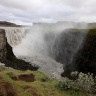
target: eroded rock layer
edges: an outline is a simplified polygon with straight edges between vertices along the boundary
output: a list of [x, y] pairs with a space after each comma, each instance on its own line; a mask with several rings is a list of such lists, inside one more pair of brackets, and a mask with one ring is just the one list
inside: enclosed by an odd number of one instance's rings
[[65, 76], [70, 77], [70, 73], [74, 71], [77, 71], [85, 73], [91, 72], [89, 73], [94, 73], [95, 76], [96, 74], [96, 29], [90, 29], [87, 34], [83, 42], [82, 47], [83, 48], [79, 49], [73, 58], [73, 60], [71, 64], [69, 65], [67, 65], [63, 68], [65, 69], [63, 73], [62, 72], [62, 76]]
[[7, 49], [6, 48], [6, 41], [5, 34], [3, 29], [0, 29], [0, 61], [3, 62], [5, 61], [6, 57], [7, 50], [6, 52]]
[[10, 67], [21, 70], [28, 70], [26, 69], [32, 70], [36, 70], [39, 68], [35, 66], [35, 67], [30, 64], [29, 63], [22, 60], [16, 58], [12, 51], [12, 47], [7, 43], [7, 40], [5, 34], [5, 30], [1, 29], [0, 30], [0, 61], [1, 63], [5, 63], [5, 66]]

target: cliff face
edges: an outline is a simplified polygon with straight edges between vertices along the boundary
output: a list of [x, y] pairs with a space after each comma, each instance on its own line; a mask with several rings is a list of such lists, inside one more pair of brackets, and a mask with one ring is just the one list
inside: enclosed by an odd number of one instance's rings
[[3, 29], [1, 29], [0, 32], [0, 61], [3, 62], [5, 61], [6, 57], [7, 50], [6, 47], [6, 42], [5, 33]]
[[69, 76], [70, 78], [70, 73], [74, 71], [77, 71], [85, 73], [91, 72], [89, 73], [94, 73], [95, 76], [96, 74], [96, 29], [90, 29], [85, 38], [83, 42], [82, 48], [78, 50], [78, 51], [74, 57], [72, 63], [69, 65], [65, 66], [64, 74], [63, 72], [62, 75], [63, 76]]
[[85, 73], [89, 72], [92, 73], [94, 73], [96, 76], [96, 29], [90, 29], [86, 37], [84, 42], [83, 47], [81, 50], [79, 50], [75, 58], [74, 57], [74, 62], [72, 62], [76, 65], [77, 63], [77, 68], [76, 66], [77, 70], [84, 72]]
[[5, 34], [5, 30], [1, 29], [0, 30], [0, 62], [5, 63], [5, 66], [14, 68], [20, 70], [28, 70], [26, 69], [33, 70], [37, 70], [38, 68], [39, 67], [35, 67], [30, 64], [29, 63], [22, 60], [16, 58], [12, 51], [12, 47], [7, 43], [7, 40]]
[[67, 65], [71, 64], [73, 60], [73, 58], [76, 53], [82, 45], [83, 39], [84, 39], [86, 35], [86, 31], [84, 30], [80, 31], [82, 30], [75, 30], [69, 29], [71, 30], [65, 30], [67, 31], [63, 32], [57, 36], [55, 43], [54, 49], [57, 51], [55, 53], [54, 51], [55, 57], [56, 55], [55, 60], [61, 63], [63, 63]]

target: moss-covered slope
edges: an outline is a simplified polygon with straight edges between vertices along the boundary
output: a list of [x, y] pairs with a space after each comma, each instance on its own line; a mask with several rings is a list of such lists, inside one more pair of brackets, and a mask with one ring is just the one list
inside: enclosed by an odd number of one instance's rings
[[[96, 96], [96, 95], [94, 95], [86, 93], [71, 91], [66, 91], [58, 89], [56, 86], [58, 83], [58, 81], [51, 79], [50, 79], [47, 77], [42, 73], [38, 71], [28, 71], [30, 70], [24, 71], [20, 71], [10, 68], [0, 67], [0, 96]], [[25, 81], [28, 80], [30, 81]], [[27, 75], [27, 79], [26, 77]], [[30, 77], [31, 75], [31, 79]]]

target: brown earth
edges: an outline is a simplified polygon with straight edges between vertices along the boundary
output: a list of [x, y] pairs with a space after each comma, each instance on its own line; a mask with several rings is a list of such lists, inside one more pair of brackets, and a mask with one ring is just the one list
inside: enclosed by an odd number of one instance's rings
[[21, 80], [27, 82], [34, 82], [35, 80], [35, 75], [33, 74], [24, 74], [20, 75], [11, 77], [12, 80]]
[[0, 75], [0, 79], [3, 79], [2, 75], [1, 77]]
[[32, 94], [32, 96], [40, 96], [42, 95], [38, 94], [37, 90], [34, 88], [30, 86], [23, 86], [23, 89], [26, 90]]
[[11, 84], [6, 82], [0, 82], [0, 96], [18, 96], [16, 92]]

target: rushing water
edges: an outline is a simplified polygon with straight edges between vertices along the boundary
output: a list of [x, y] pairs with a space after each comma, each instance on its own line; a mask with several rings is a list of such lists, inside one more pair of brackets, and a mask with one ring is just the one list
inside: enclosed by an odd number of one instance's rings
[[[81, 46], [84, 38], [86, 34], [86, 32], [70, 32], [70, 30], [65, 30], [67, 29], [63, 26], [52, 25], [48, 24], [50, 25], [35, 25], [31, 27], [20, 28], [6, 27], [2, 28], [5, 29], [7, 40], [9, 44], [13, 47], [13, 51], [15, 55], [19, 58], [23, 59], [37, 66], [37, 64], [40, 68], [38, 69], [43, 72], [48, 76], [51, 77], [51, 76], [56, 78], [60, 78], [60, 74], [63, 72], [63, 64], [71, 64], [73, 57]], [[73, 28], [73, 26], [69, 27], [72, 28]], [[64, 63], [62, 64], [60, 63]]]

